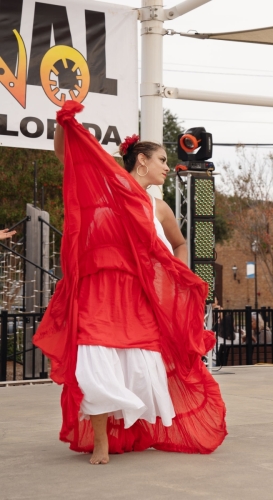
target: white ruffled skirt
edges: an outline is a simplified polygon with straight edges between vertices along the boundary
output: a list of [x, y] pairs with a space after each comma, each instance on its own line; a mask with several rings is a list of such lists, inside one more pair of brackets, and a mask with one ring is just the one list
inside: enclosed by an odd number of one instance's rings
[[166, 372], [160, 353], [136, 348], [128, 349], [107, 348], [102, 346], [79, 345], [77, 358], [76, 377], [80, 388], [84, 396], [81, 405], [81, 418], [89, 418], [89, 416], [107, 413], [117, 419], [124, 419], [125, 428], [132, 426], [139, 418], [144, 419], [150, 423], [155, 423], [157, 417], [161, 417], [164, 426], [171, 426], [175, 413], [171, 398], [169, 393]]

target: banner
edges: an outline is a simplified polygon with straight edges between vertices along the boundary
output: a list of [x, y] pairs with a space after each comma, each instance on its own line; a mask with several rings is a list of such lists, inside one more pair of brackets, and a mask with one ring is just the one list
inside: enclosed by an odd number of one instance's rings
[[0, 145], [6, 146], [52, 150], [53, 144], [56, 112], [68, 98], [82, 103], [86, 109], [77, 117], [110, 153], [117, 151], [118, 146], [125, 136], [138, 132], [137, 44], [137, 11], [127, 7], [87, 0], [48, 0], [44, 2], [38, 2], [34, 0], [0, 0]]
[[255, 278], [255, 262], [247, 262], [246, 265], [246, 278]]

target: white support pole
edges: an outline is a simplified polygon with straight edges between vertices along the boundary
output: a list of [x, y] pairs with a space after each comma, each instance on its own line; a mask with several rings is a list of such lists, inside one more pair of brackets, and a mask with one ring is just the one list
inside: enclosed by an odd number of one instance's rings
[[[163, 0], [142, 0], [142, 4], [139, 17], [142, 25], [141, 34], [142, 38], [141, 61], [141, 84], [140, 88], [141, 104], [141, 140], [147, 140], [162, 144], [163, 140], [163, 57], [163, 35], [167, 32], [163, 28], [163, 24], [165, 20], [174, 18], [184, 14], [212, 0], [187, 0], [172, 9], [172, 13], [170, 9], [163, 10]], [[162, 198], [162, 189], [157, 186], [152, 186], [148, 191], [154, 196]]]
[[[163, 88], [162, 82], [163, 76], [163, 25], [164, 17], [162, 0], [142, 0], [142, 7], [140, 15], [140, 19], [142, 24], [141, 28], [142, 44], [141, 73], [141, 84], [140, 88], [141, 104], [141, 140], [151, 141], [162, 144], [163, 140], [163, 96], [162, 92]], [[150, 194], [158, 198], [162, 198], [162, 187], [156, 186], [152, 186], [149, 190]]]
[[162, 0], [142, 0], [141, 20], [142, 26], [141, 32], [142, 40], [141, 79], [141, 86], [140, 90], [141, 98], [141, 139], [162, 143], [163, 135], [163, 101], [162, 90], [163, 68], [163, 4]]
[[165, 18], [166, 20], [170, 20], [174, 19], [191, 11], [211, 1], [212, 0], [185, 0], [185, 1], [171, 8], [166, 9], [164, 10]]
[[206, 91], [187, 89], [164, 87], [164, 96], [168, 98], [175, 99], [193, 100], [202, 101], [225, 103], [244, 105], [264, 106], [271, 107], [273, 106], [273, 97], [265, 96], [267, 97], [251, 95], [244, 94], [226, 93], [220, 92]]

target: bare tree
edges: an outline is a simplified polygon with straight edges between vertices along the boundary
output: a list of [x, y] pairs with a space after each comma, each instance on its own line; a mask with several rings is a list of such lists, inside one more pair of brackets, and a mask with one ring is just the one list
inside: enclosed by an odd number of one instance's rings
[[221, 179], [220, 192], [225, 195], [225, 207], [226, 213], [234, 230], [238, 237], [241, 248], [249, 250], [255, 241], [256, 245], [255, 251], [261, 263], [271, 290], [273, 296], [273, 157], [272, 153], [262, 158], [256, 149], [253, 154], [248, 154], [243, 146], [238, 146], [237, 152], [239, 161], [237, 168], [232, 168], [228, 165], [223, 167], [224, 173]]

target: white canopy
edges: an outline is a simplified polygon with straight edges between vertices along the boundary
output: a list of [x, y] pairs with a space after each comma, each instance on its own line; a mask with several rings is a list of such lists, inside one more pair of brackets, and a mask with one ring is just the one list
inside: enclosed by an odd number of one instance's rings
[[240, 31], [235, 32], [215, 33], [200, 34], [198, 33], [193, 34], [185, 33], [180, 33], [181, 36], [185, 36], [194, 38], [207, 39], [214, 39], [232, 41], [245, 42], [252, 43], [269, 44], [273, 44], [273, 27], [269, 27], [265, 28], [255, 29], [250, 30]]

